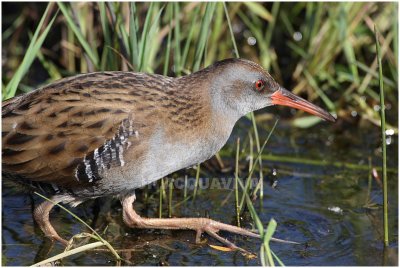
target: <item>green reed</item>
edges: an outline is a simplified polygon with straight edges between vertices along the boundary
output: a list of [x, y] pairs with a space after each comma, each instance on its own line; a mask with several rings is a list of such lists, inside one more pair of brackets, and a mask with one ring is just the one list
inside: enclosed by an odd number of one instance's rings
[[382, 167], [383, 189], [383, 218], [384, 240], [384, 245], [389, 247], [389, 238], [388, 215], [388, 199], [387, 176], [387, 166], [386, 143], [386, 136], [385, 109], [384, 92], [384, 88], [382, 70], [382, 61], [381, 50], [378, 37], [378, 31], [375, 24], [374, 28], [376, 45], [376, 50], [378, 62], [379, 74], [380, 101], [380, 108], [381, 128], [382, 162]]

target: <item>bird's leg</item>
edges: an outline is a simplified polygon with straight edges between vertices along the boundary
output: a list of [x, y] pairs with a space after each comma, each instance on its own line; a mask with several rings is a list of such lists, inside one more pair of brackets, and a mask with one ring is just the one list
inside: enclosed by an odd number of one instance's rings
[[62, 244], [67, 245], [68, 243], [65, 239], [61, 238], [51, 224], [49, 218], [49, 214], [51, 210], [54, 206], [54, 203], [51, 202], [47, 200], [37, 206], [34, 211], [34, 218], [37, 223], [42, 231], [44, 232], [45, 236], [53, 240], [57, 240], [62, 243]]
[[171, 218], [167, 219], [151, 218], [143, 218], [138, 215], [133, 208], [133, 203], [135, 200], [135, 194], [123, 197], [121, 202], [123, 207], [123, 220], [129, 227], [138, 228], [169, 229], [182, 229], [193, 230], [197, 232], [196, 237], [196, 243], [199, 243], [201, 234], [205, 232], [214, 238], [218, 240], [230, 248], [243, 250], [226, 239], [217, 234], [218, 231], [225, 231], [242, 235], [254, 237], [260, 237], [260, 235], [239, 227], [222, 223], [208, 218]]

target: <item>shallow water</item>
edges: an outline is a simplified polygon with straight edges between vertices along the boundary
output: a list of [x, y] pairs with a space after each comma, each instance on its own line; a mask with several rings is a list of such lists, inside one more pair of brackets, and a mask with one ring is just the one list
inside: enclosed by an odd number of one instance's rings
[[[264, 160], [264, 199], [254, 202], [256, 209], [265, 226], [272, 217], [279, 223], [274, 237], [300, 242], [300, 246], [271, 242], [271, 248], [285, 265], [397, 265], [398, 231], [398, 209], [397, 136], [392, 136], [388, 151], [388, 167], [397, 171], [389, 173], [389, 205], [390, 247], [384, 251], [382, 244], [382, 211], [380, 206], [375, 209], [365, 209], [369, 171], [361, 168], [367, 165], [370, 156], [374, 165], [380, 166], [379, 138], [380, 130], [376, 127], [355, 128], [341, 124], [322, 123], [306, 130], [291, 127], [282, 119], [267, 146], [265, 155], [288, 156], [300, 162], [305, 159], [320, 160], [322, 165], [315, 165]], [[108, 226], [104, 236], [116, 249], [125, 249], [121, 255], [135, 265], [260, 265], [259, 257], [250, 259], [237, 252], [221, 252], [208, 246], [220, 244], [205, 234], [202, 238], [204, 242], [199, 245], [194, 243], [195, 233], [190, 231], [133, 230], [123, 226], [119, 202], [104, 198], [93, 202], [87, 202], [72, 211], [102, 232]], [[15, 194], [12, 189], [3, 186], [3, 204], [2, 253], [3, 265], [29, 265], [64, 251], [60, 244], [53, 245], [43, 237], [40, 231], [34, 226], [31, 213], [34, 199], [36, 204], [40, 199], [24, 194]], [[179, 203], [184, 199], [182, 190], [174, 189], [173, 204], [177, 204], [172, 213], [173, 217], [192, 216], [206, 216], [228, 223], [235, 224], [234, 193], [229, 189], [202, 189], [195, 200]], [[61, 264], [66, 265], [116, 265], [112, 255], [107, 252], [87, 252], [64, 259]], [[135, 207], [141, 216], [158, 217], [158, 191], [153, 187], [139, 193]], [[62, 211], [56, 209], [52, 215], [52, 223], [62, 236], [67, 237], [86, 230], [76, 220]], [[236, 127], [222, 155], [226, 165], [234, 164], [235, 138], [240, 136], [246, 145], [247, 132], [251, 125], [247, 119], [242, 119]], [[258, 254], [260, 245], [259, 240], [221, 232], [223, 236], [249, 251]], [[371, 202], [382, 205], [381, 188], [372, 178]], [[222, 174], [203, 168], [202, 177], [232, 177], [232, 171]], [[265, 139], [273, 122], [260, 122], [261, 143]], [[329, 165], [333, 161], [357, 164], [357, 169]], [[249, 213], [244, 213], [241, 224], [250, 229], [252, 221]], [[194, 176], [195, 170], [187, 170], [188, 176]], [[270, 186], [273, 179], [278, 184], [274, 188]], [[242, 158], [241, 163], [246, 165], [246, 160]], [[277, 171], [273, 176], [270, 169]], [[248, 175], [243, 168], [243, 176]], [[167, 217], [167, 204], [164, 208]], [[186, 172], [180, 172], [178, 177]]]

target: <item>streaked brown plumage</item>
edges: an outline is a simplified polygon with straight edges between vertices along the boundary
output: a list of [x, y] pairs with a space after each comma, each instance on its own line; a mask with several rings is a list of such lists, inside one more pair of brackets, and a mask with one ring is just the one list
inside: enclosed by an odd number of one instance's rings
[[[60, 80], [30, 93], [4, 101], [2, 107], [2, 153], [3, 173], [7, 178], [27, 185], [32, 188], [53, 195], [53, 201], [70, 203], [74, 206], [87, 199], [107, 195], [119, 197], [124, 205], [124, 219], [128, 225], [142, 228], [193, 229], [200, 234], [204, 231], [230, 246], [236, 247], [216, 234], [221, 229], [247, 235], [258, 236], [243, 229], [206, 219], [192, 219], [183, 225], [183, 220], [165, 219], [142, 219], [133, 210], [134, 190], [182, 168], [202, 162], [216, 153], [226, 142], [236, 121], [246, 113], [276, 103], [303, 109], [329, 120], [333, 119], [329, 114], [282, 89], [261, 67], [249, 61], [238, 59], [229, 59], [215, 64], [194, 74], [178, 78], [127, 72], [107, 72], [84, 74]], [[35, 210], [35, 218], [46, 235], [64, 242], [50, 225], [48, 218], [52, 204], [46, 201]], [[303, 108], [298, 105], [308, 106]]]

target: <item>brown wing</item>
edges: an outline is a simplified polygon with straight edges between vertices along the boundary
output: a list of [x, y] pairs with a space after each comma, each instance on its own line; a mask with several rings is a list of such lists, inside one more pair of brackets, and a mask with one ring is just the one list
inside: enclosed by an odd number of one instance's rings
[[19, 175], [32, 181], [54, 183], [60, 185], [69, 185], [77, 183], [76, 176], [77, 168], [88, 155], [93, 154], [96, 149], [100, 148], [115, 137], [130, 115], [134, 107], [135, 97], [116, 80], [116, 76], [122, 73], [94, 73], [61, 80], [46, 87], [25, 95], [5, 101], [2, 106], [2, 156], [3, 172]]

